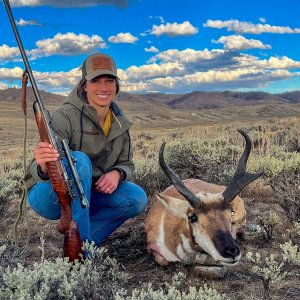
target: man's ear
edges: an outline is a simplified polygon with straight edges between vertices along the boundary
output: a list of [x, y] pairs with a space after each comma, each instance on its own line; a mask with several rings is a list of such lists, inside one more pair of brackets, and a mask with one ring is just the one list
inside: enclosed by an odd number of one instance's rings
[[189, 209], [191, 206], [188, 202], [181, 199], [178, 199], [173, 197], [162, 195], [164, 194], [157, 193], [157, 198], [168, 211], [172, 214], [178, 217], [185, 218], [187, 218], [187, 213]]

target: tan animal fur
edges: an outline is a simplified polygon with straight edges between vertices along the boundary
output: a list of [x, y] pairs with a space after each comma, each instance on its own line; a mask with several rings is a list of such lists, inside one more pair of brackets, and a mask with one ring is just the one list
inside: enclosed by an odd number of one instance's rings
[[162, 144], [160, 151], [160, 166], [173, 184], [157, 196], [157, 200], [150, 209], [146, 218], [145, 227], [147, 235], [147, 250], [152, 253], [157, 263], [166, 267], [170, 262], [198, 263], [198, 271], [206, 274], [210, 272], [218, 277], [225, 275], [220, 266], [234, 266], [240, 261], [241, 253], [235, 242], [237, 234], [242, 237], [246, 221], [246, 213], [243, 200], [237, 195], [244, 187], [259, 177], [261, 173], [252, 174], [246, 172], [246, 165], [251, 149], [251, 141], [248, 135], [243, 131], [239, 130], [246, 142], [244, 151], [239, 161], [234, 175], [227, 187], [195, 179], [189, 179], [181, 181], [171, 168], [165, 163], [163, 155], [165, 143]]
[[[157, 200], [151, 208], [147, 216], [145, 224], [145, 228], [147, 235], [148, 250], [153, 254], [158, 264], [166, 266], [171, 262], [165, 259], [161, 252], [166, 252], [163, 245], [157, 241], [161, 227], [162, 226], [165, 233], [164, 244], [168, 251], [174, 253], [174, 261], [181, 261], [185, 263], [190, 263], [194, 262], [193, 257], [196, 259], [196, 254], [203, 250], [197, 244], [190, 243], [190, 247], [194, 250], [191, 254], [190, 260], [184, 261], [176, 254], [178, 246], [181, 242], [179, 234], [174, 236], [173, 232], [181, 233], [192, 241], [190, 230], [188, 224], [188, 220], [177, 216], [169, 212], [167, 208], [157, 199]], [[230, 218], [231, 226], [230, 230], [233, 237], [235, 240], [237, 234], [242, 236], [243, 234], [246, 222], [246, 212], [243, 200], [238, 196], [232, 201], [227, 213], [227, 218]], [[195, 194], [201, 193], [219, 193], [224, 191], [225, 187], [196, 179], [183, 180], [184, 184]], [[220, 218], [220, 213], [217, 213], [212, 209], [208, 215], [200, 214], [201, 222], [206, 223], [205, 227], [209, 230], [209, 228], [216, 228], [216, 225], [222, 221]], [[173, 184], [160, 194], [185, 201], [185, 199], [176, 189]], [[219, 228], [224, 226], [223, 224], [219, 224]]]

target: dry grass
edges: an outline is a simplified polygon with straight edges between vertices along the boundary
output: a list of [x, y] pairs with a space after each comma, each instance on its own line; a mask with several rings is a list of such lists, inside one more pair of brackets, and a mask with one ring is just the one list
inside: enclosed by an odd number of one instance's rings
[[[238, 119], [233, 117], [229, 110], [207, 111], [199, 111], [196, 116], [189, 112], [184, 116], [182, 111], [176, 113], [165, 119], [147, 117], [147, 122], [143, 123], [146, 115], [141, 116], [142, 121], [133, 127], [132, 134], [136, 160], [152, 160], [156, 157], [161, 141], [165, 139], [168, 143], [189, 140], [206, 140], [214, 138], [223, 138], [231, 144], [237, 128], [246, 128], [257, 143], [254, 152], [259, 156], [263, 157], [271, 152], [274, 147], [287, 145], [290, 138], [300, 137], [300, 118], [294, 115], [283, 117], [274, 121], [269, 119], [264, 116], [260, 119], [253, 119], [247, 111], [237, 108], [236, 112]], [[187, 275], [186, 286], [202, 286], [207, 283], [221, 293], [225, 293], [231, 299], [263, 299], [263, 289], [261, 281], [249, 271], [251, 266], [244, 255], [240, 264], [230, 270], [229, 275], [221, 280], [206, 279], [200, 278], [193, 272], [192, 267], [179, 264], [172, 265], [168, 268], [159, 267], [147, 252], [146, 247], [146, 237], [143, 229], [144, 215], [129, 221], [112, 235], [106, 242], [110, 255], [115, 258], [124, 266], [124, 270], [132, 276], [128, 283], [128, 289], [146, 287], [149, 282], [153, 283], [154, 287], [165, 287], [165, 282], [170, 282], [172, 274], [181, 271]], [[62, 247], [63, 237], [56, 232], [56, 222], [45, 220], [29, 211], [28, 222], [23, 218], [20, 227], [22, 237], [18, 248], [22, 254], [22, 259], [27, 265], [31, 265], [35, 261], [40, 261], [41, 256], [40, 245], [40, 237], [43, 231], [45, 242], [45, 258], [53, 258], [62, 255]], [[8, 104], [1, 103], [0, 114], [0, 176], [4, 175], [10, 167], [22, 161], [22, 150], [24, 123], [22, 113]], [[248, 213], [248, 224], [258, 224], [258, 216], [262, 216], [273, 210], [271, 206], [272, 190], [264, 184], [263, 180], [243, 192]], [[283, 218], [283, 225], [275, 232], [271, 240], [267, 241], [260, 235], [249, 235], [246, 240], [238, 242], [244, 254], [250, 251], [264, 253], [268, 256], [271, 252], [280, 257], [279, 243], [285, 241], [281, 234], [291, 225]], [[299, 283], [299, 273], [292, 268], [293, 276], [288, 277], [276, 286], [272, 286], [271, 294], [273, 299], [298, 299], [300, 294]], [[9, 205], [0, 223], [1, 241], [13, 240], [13, 225], [18, 213], [19, 196], [9, 200]], [[29, 113], [28, 128], [28, 157], [32, 156], [32, 150], [38, 138], [32, 113]], [[256, 110], [261, 113], [262, 108]], [[279, 110], [274, 108], [272, 112]]]

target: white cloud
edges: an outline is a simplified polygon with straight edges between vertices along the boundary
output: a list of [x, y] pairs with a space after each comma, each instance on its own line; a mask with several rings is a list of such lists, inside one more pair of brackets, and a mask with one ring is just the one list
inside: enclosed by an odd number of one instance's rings
[[180, 24], [176, 23], [169, 23], [158, 25], [153, 25], [152, 30], [150, 33], [157, 36], [166, 35], [170, 37], [184, 36], [188, 36], [197, 34], [198, 32], [198, 28], [194, 27], [189, 21], [186, 21]]
[[224, 44], [224, 49], [229, 50], [244, 50], [257, 48], [260, 49], [271, 49], [271, 47], [272, 46], [263, 44], [261, 41], [252, 39], [247, 39], [244, 37], [240, 35], [234, 35], [230, 36], [223, 36], [219, 38], [219, 39], [215, 41], [213, 40], [214, 43], [220, 43]]
[[197, 72], [193, 74], [186, 74], [185, 76], [173, 77], [164, 77], [156, 78], [137, 83], [125, 82], [122, 86], [122, 91], [133, 92], [145, 92], [155, 90], [162, 92], [184, 92], [202, 89], [203, 90], [215, 90], [224, 89], [227, 87], [235, 88], [237, 85], [240, 88], [254, 87], [256, 88], [265, 86], [268, 82], [287, 79], [293, 76], [288, 70], [279, 70], [263, 72], [254, 68], [252, 69], [241, 69], [226, 71], [215, 71], [211, 70], [206, 72]]
[[10, 80], [19, 79], [22, 77], [23, 71], [20, 67], [16, 67], [12, 68], [0, 68], [0, 79]]
[[[272, 57], [262, 60], [258, 57], [231, 51], [216, 49], [210, 51], [206, 49], [202, 51], [198, 51], [193, 49], [187, 49], [180, 51], [176, 49], [171, 49], [154, 55], [151, 61], [147, 64], [136, 66], [131, 66], [126, 69], [118, 69], [118, 73], [121, 80], [121, 90], [129, 92], [142, 92], [155, 91], [181, 93], [196, 90], [221, 90], [235, 88], [258, 88], [273, 82], [290, 78], [300, 76], [300, 72], [291, 72], [291, 69], [300, 69], [300, 62], [291, 59], [285, 56], [281, 57]], [[81, 72], [78, 67], [66, 72], [34, 72], [38, 87], [49, 91], [62, 93], [70, 91], [75, 85], [81, 77]], [[20, 68], [8, 69], [10, 68], [0, 68], [0, 82], [18, 80], [19, 83], [23, 70]]]
[[254, 67], [258, 69], [263, 69], [261, 70], [269, 69], [273, 70], [275, 69], [279, 70], [282, 69], [291, 70], [296, 69], [300, 69], [300, 61], [296, 61], [289, 58], [285, 56], [279, 57], [271, 57], [268, 59], [260, 60], [258, 57], [250, 55], [245, 55], [237, 57], [235, 59], [237, 63], [240, 68], [245, 68], [245, 69]]
[[283, 57], [271, 57], [267, 60], [265, 60], [261, 61], [260, 66], [262, 67], [269, 68], [274, 69], [272, 68], [279, 69], [300, 69], [300, 61], [295, 61], [285, 56], [281, 56]]
[[35, 77], [38, 82], [38, 86], [43, 89], [58, 90], [58, 88], [61, 92], [65, 90], [69, 91], [74, 87], [81, 77], [81, 72], [79, 68], [75, 68], [67, 72], [35, 72]]
[[20, 57], [20, 52], [18, 48], [16, 47], [9, 47], [8, 45], [4, 44], [1, 46], [0, 47], [0, 62], [3, 61], [7, 62], [8, 61], [12, 61]]
[[40, 24], [36, 21], [35, 20], [31, 20], [27, 21], [21, 18], [20, 19], [20, 20], [16, 22], [17, 25], [22, 27], [25, 26], [41, 26], [41, 24]]
[[8, 85], [6, 83], [0, 82], [0, 90], [4, 90], [8, 88]]
[[157, 54], [150, 60], [149, 64], [138, 66], [132, 66], [124, 70], [118, 70], [118, 74], [122, 80], [122, 90], [129, 92], [146, 92], [150, 91], [171, 92], [184, 92], [202, 89], [203, 90], [221, 90], [235, 88], [259, 88], [271, 82], [287, 79], [292, 77], [300, 76], [300, 73], [290, 72], [289, 69], [295, 68], [300, 68], [300, 62], [294, 61], [286, 57], [277, 58], [272, 57], [267, 60], [261, 60], [257, 57], [232, 51], [220, 50], [210, 50], [197, 51], [193, 49], [187, 49], [180, 51], [176, 49], [171, 49]]
[[96, 50], [100, 48], [105, 48], [106, 45], [101, 37], [97, 35], [88, 36], [84, 34], [77, 34], [69, 32], [65, 34], [59, 33], [52, 38], [37, 41], [36, 44], [39, 47], [30, 51], [29, 53], [33, 58], [54, 55], [58, 54], [63, 55], [78, 55], [84, 53], [89, 53]]
[[225, 58], [228, 53], [227, 51], [220, 49], [215, 49], [211, 50], [205, 49], [200, 51], [188, 48], [184, 50], [171, 49], [161, 52], [151, 58], [150, 62], [160, 61], [164, 63], [169, 62], [175, 62], [187, 65], [193, 65], [197, 68], [199, 66], [198, 62], [201, 61], [202, 65], [206, 61], [223, 60], [225, 63]]
[[156, 53], [160, 51], [154, 46], [149, 47], [151, 48], [144, 48], [145, 52], [152, 52]]
[[174, 62], [170, 62], [168, 63], [156, 64], [156, 63], [144, 65], [138, 67], [136, 66], [132, 66], [118, 73], [119, 77], [123, 80], [138, 81], [142, 78], [146, 80], [153, 78], [162, 77], [173, 76], [177, 73], [183, 74], [184, 72], [184, 68], [180, 63]]
[[293, 29], [287, 26], [272, 26], [268, 24], [254, 24], [250, 22], [241, 22], [237, 20], [229, 20], [225, 21], [217, 20], [208, 20], [206, 21], [208, 22], [204, 23], [204, 27], [208, 27], [220, 29], [223, 28], [227, 28], [227, 31], [234, 31], [241, 34], [243, 33], [254, 34], [268, 33], [283, 34], [285, 33], [294, 34], [300, 33], [300, 28], [295, 28]]
[[266, 19], [262, 17], [260, 17], [259, 20], [261, 23], [265, 23], [266, 21]]
[[128, 0], [84, 0], [86, 1], [78, 0], [11, 0], [10, 2], [11, 6], [17, 6], [15, 7], [26, 6], [43, 6], [64, 7], [86, 7], [102, 5], [111, 5], [119, 7], [124, 7], [128, 6]]
[[108, 38], [109, 42], [114, 43], [135, 43], [138, 39], [138, 38], [134, 36], [130, 33], [124, 33], [122, 32], [116, 35], [117, 36], [112, 36]]
[[165, 21], [163, 17], [161, 16], [149, 16], [149, 19], [160, 19], [158, 20], [162, 23], [165, 23]]

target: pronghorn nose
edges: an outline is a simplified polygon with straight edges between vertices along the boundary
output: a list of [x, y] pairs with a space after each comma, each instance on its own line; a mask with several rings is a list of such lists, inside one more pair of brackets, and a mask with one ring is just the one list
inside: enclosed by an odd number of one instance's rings
[[240, 251], [238, 247], [237, 246], [234, 246], [226, 248], [226, 254], [229, 256], [233, 257], [233, 258], [239, 255], [240, 253]]

